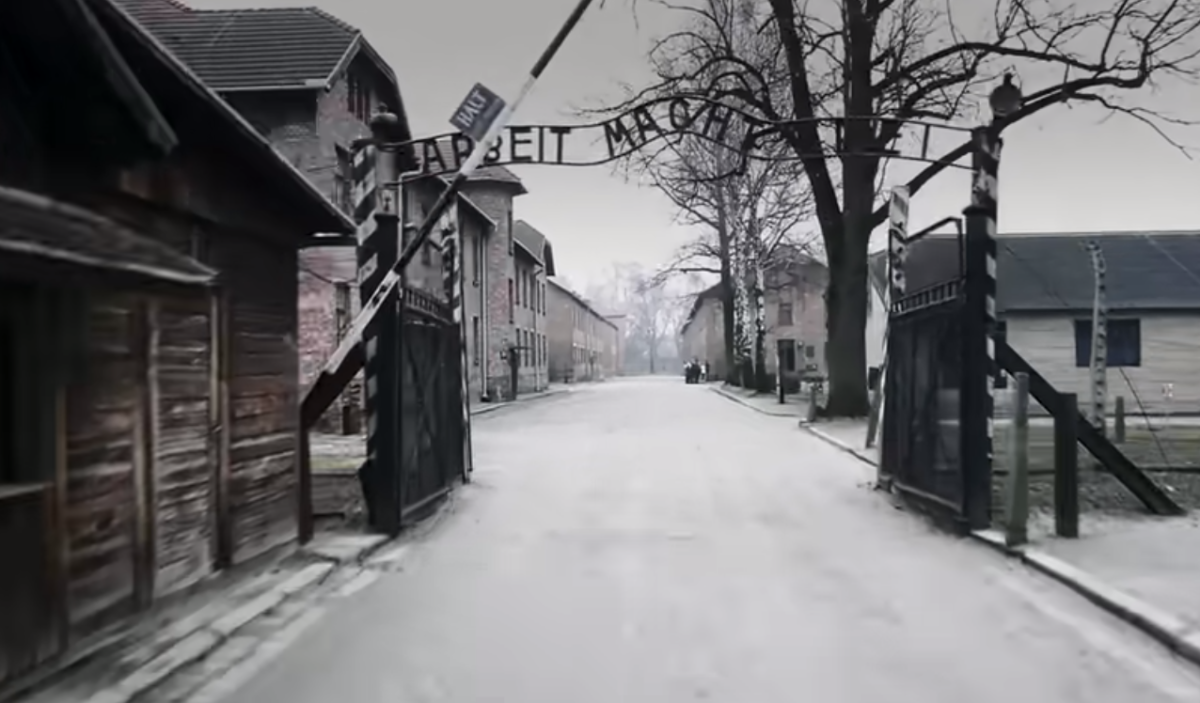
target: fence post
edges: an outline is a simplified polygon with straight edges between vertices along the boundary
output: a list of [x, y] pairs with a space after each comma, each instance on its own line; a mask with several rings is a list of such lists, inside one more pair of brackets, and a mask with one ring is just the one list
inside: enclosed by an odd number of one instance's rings
[[1012, 427], [1010, 441], [1010, 454], [1006, 519], [1006, 545], [1017, 546], [1028, 541], [1027, 525], [1028, 517], [1028, 462], [1029, 440], [1028, 421], [1029, 387], [1028, 375], [1022, 371], [1015, 375], [1015, 385], [1012, 403]]
[[1126, 434], [1125, 412], [1124, 397], [1119, 395], [1114, 398], [1114, 443], [1124, 443]]
[[[367, 469], [361, 476], [371, 526], [387, 534], [396, 535], [400, 530], [399, 423], [399, 322], [396, 311], [401, 301], [401, 288], [389, 293], [381, 313], [369, 323], [362, 333], [367, 425]], [[361, 301], [365, 306], [400, 255], [399, 151], [389, 146], [400, 119], [391, 113], [377, 113], [370, 122], [375, 146], [358, 154], [356, 169], [362, 172], [361, 202], [356, 202], [356, 219], [360, 219], [358, 238], [358, 268]]]
[[809, 401], [806, 416], [807, 422], [812, 423], [816, 421], [817, 417], [818, 390], [816, 384], [809, 382]]
[[1079, 474], [1078, 465], [1077, 425], [1079, 417], [1077, 395], [1072, 393], [1061, 394], [1060, 413], [1054, 417], [1055, 493], [1054, 497], [1056, 534], [1061, 537], [1072, 538], [1078, 537], [1079, 524], [1078, 481]]
[[964, 210], [966, 225], [964, 241], [964, 306], [962, 314], [960, 406], [960, 455], [963, 491], [962, 508], [968, 529], [984, 529], [991, 523], [992, 481], [993, 383], [994, 369], [992, 333], [995, 324], [997, 184], [1001, 141], [992, 126], [973, 129], [973, 181], [970, 206]]

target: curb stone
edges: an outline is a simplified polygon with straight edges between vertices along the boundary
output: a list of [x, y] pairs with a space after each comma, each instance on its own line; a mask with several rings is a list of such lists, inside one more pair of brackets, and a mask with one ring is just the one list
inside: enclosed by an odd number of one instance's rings
[[487, 414], [526, 403], [532, 402], [568, 393], [569, 389], [554, 389], [523, 398], [518, 397], [516, 401], [508, 401], [497, 403], [480, 404], [478, 409], [472, 410], [471, 415], [475, 416]]
[[718, 386], [708, 386], [709, 390], [744, 407], [748, 408], [762, 414], [774, 417], [797, 417], [797, 414], [792, 412], [773, 412], [750, 403], [744, 399], [723, 389]]
[[853, 447], [842, 440], [831, 435], [813, 426], [813, 424], [802, 420], [799, 425], [801, 429], [805, 430], [820, 439], [866, 463], [875, 468], [878, 468], [878, 460], [865, 452], [865, 450], [860, 450]]
[[1036, 548], [1007, 546], [1003, 533], [997, 530], [979, 530], [971, 533], [972, 538], [1022, 562], [1037, 571], [1067, 586], [1101, 608], [1141, 630], [1174, 652], [1196, 665], [1200, 665], [1200, 628], [1190, 624], [1181, 618], [1101, 581], [1093, 575]]
[[127, 703], [149, 690], [180, 669], [205, 657], [239, 630], [301, 591], [320, 582], [334, 570], [335, 564], [327, 562], [309, 565], [263, 594], [212, 622], [201, 626], [118, 682], [88, 698], [86, 703]]

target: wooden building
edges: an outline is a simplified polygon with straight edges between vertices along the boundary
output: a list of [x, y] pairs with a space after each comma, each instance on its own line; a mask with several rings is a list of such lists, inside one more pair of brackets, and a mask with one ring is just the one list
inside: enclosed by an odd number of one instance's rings
[[41, 0], [0, 4], [0, 280], [0, 555], [0, 684], [12, 681], [82, 639], [220, 571], [295, 541], [305, 505], [298, 457], [297, 251], [316, 232], [352, 232], [352, 224], [253, 129], [110, 0]]

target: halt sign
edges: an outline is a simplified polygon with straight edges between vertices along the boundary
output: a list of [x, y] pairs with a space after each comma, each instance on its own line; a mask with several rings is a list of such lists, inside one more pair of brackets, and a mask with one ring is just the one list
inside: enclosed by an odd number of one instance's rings
[[478, 82], [471, 90], [450, 119], [450, 123], [476, 142], [482, 141], [492, 123], [505, 106], [504, 100], [499, 96]]

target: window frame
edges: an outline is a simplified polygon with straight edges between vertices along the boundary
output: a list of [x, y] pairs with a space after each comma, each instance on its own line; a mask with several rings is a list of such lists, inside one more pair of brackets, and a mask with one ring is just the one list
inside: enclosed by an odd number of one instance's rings
[[[1107, 322], [1108, 327], [1106, 361], [1106, 366], [1116, 368], [1138, 368], [1142, 366], [1142, 342], [1140, 318], [1110, 318]], [[1073, 321], [1075, 348], [1075, 368], [1090, 368], [1092, 325], [1092, 320], [1088, 318], [1078, 318]]]

